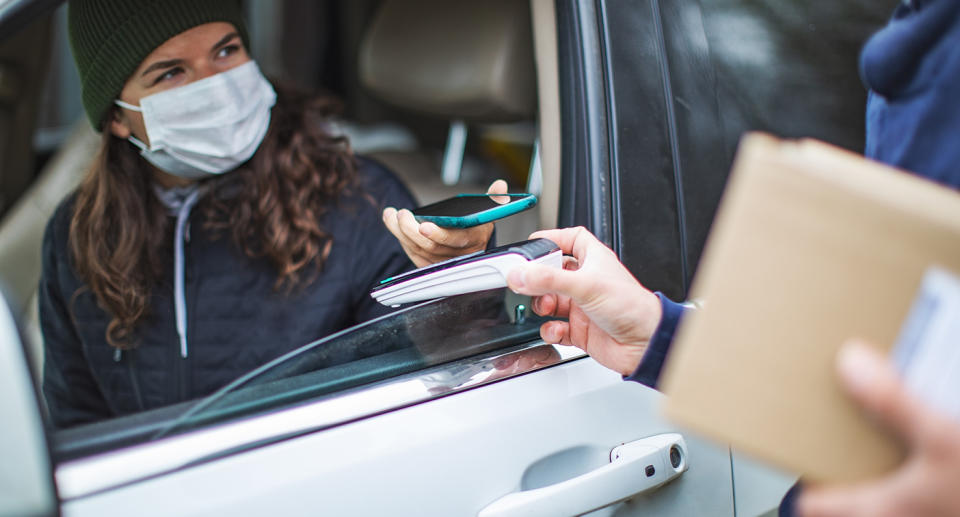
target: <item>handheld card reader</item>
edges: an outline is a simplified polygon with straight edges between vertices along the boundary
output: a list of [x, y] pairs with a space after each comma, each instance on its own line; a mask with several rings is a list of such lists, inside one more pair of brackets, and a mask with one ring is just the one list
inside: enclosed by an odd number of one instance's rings
[[382, 281], [371, 292], [371, 296], [384, 305], [396, 306], [402, 304], [502, 287], [506, 287], [506, 277], [509, 271], [519, 266], [530, 263], [544, 264], [558, 268], [562, 267], [562, 252], [554, 242], [546, 239], [533, 239], [478, 252], [420, 268]]

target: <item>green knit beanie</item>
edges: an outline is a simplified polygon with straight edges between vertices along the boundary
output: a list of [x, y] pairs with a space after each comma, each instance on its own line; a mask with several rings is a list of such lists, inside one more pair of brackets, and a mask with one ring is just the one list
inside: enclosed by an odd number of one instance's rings
[[212, 22], [228, 22], [235, 26], [248, 50], [249, 44], [239, 0], [68, 0], [69, 39], [81, 82], [83, 104], [91, 124], [100, 132], [106, 115], [128, 79], [152, 51], [171, 38], [193, 27]]

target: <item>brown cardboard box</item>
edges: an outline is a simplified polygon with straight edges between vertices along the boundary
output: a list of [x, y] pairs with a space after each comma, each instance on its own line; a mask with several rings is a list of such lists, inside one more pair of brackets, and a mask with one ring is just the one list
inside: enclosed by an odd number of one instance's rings
[[743, 138], [730, 180], [691, 292], [705, 306], [684, 318], [662, 380], [668, 416], [678, 422], [814, 480], [851, 481], [887, 471], [900, 461], [903, 452], [894, 440], [873, 426], [847, 398], [836, 379], [834, 361], [837, 348], [849, 337], [862, 337], [887, 349], [894, 343], [926, 268], [933, 263], [960, 272], [960, 193], [816, 141], [783, 141], [757, 133]]

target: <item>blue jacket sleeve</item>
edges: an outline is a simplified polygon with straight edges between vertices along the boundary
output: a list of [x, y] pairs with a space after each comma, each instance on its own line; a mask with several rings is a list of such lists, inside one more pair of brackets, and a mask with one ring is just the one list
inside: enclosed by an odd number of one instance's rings
[[638, 367], [632, 374], [624, 379], [641, 383], [653, 388], [657, 388], [659, 377], [672, 343], [674, 334], [685, 312], [684, 306], [672, 301], [660, 292], [656, 292], [662, 307], [662, 318]]

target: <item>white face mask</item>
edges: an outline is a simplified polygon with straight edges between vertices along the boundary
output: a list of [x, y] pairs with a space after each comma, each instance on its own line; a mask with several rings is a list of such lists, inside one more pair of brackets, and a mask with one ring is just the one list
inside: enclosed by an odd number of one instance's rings
[[132, 136], [127, 139], [141, 149], [141, 155], [156, 167], [171, 174], [190, 179], [197, 179], [230, 171], [251, 158], [264, 138], [270, 123], [270, 110], [276, 101], [276, 94], [271, 85], [262, 74], [254, 60], [226, 71], [189, 84], [142, 98], [139, 107], [116, 100], [116, 105], [142, 113], [145, 127], [150, 143], [149, 149], [144, 143]]

